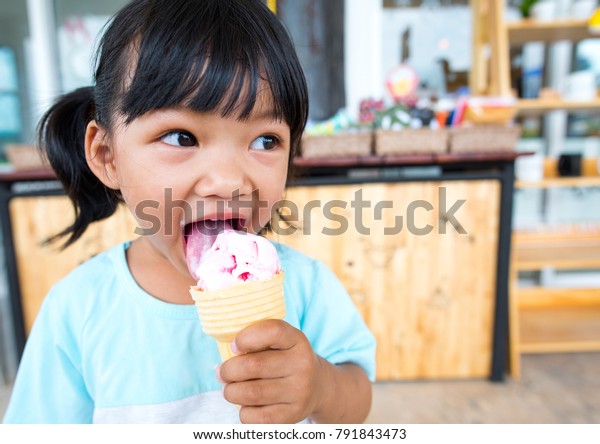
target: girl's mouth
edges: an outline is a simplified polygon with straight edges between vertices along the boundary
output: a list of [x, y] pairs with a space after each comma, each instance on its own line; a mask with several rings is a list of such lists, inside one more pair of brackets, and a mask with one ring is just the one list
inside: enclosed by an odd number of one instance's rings
[[211, 248], [219, 234], [227, 230], [244, 231], [245, 223], [244, 219], [237, 217], [222, 219], [215, 219], [209, 218], [192, 222], [185, 225], [183, 229], [183, 234], [184, 250], [187, 264], [191, 276], [197, 279], [195, 271], [198, 267], [201, 257]]

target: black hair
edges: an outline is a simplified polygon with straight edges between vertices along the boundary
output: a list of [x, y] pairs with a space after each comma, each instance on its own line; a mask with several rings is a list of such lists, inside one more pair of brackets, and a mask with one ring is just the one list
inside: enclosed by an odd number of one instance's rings
[[100, 42], [95, 64], [94, 87], [81, 88], [60, 98], [42, 118], [39, 128], [39, 143], [75, 207], [75, 222], [50, 240], [67, 237], [64, 247], [76, 241], [91, 223], [108, 217], [114, 213], [122, 198], [120, 193], [103, 185], [90, 169], [85, 159], [84, 138], [87, 124], [93, 119], [110, 133], [117, 114], [124, 116], [126, 124], [152, 110], [181, 105], [199, 112], [220, 112], [222, 116], [234, 116], [241, 120], [249, 117], [256, 103], [260, 84], [264, 81], [269, 86], [276, 117], [289, 125], [291, 134], [290, 164], [299, 147], [308, 114], [308, 97], [306, 81], [290, 37], [282, 24], [261, 0], [134, 0], [119, 11], [110, 22]]

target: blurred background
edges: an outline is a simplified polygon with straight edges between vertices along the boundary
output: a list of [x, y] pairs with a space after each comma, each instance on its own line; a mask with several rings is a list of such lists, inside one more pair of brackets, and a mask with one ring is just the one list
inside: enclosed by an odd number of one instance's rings
[[[519, 347], [519, 341], [511, 338], [511, 352], [524, 360], [510, 380], [498, 385], [479, 380], [473, 383], [440, 381], [414, 382], [420, 378], [378, 383], [372, 422], [560, 422], [600, 422], [600, 404], [587, 398], [592, 388], [599, 392], [593, 368], [600, 368], [596, 350], [600, 350], [600, 180], [600, 102], [597, 91], [600, 84], [600, 38], [594, 35], [589, 20], [599, 3], [583, 0], [497, 1], [433, 0], [280, 0], [268, 2], [289, 29], [308, 78], [310, 98], [310, 129], [334, 122], [341, 115], [349, 121], [359, 121], [364, 100], [380, 101], [389, 107], [399, 102], [388, 86], [390, 76], [399, 66], [410, 67], [416, 81], [409, 98], [437, 113], [443, 102], [455, 106], [462, 98], [483, 95], [509, 95], [516, 111], [511, 123], [522, 130], [513, 150], [531, 154], [517, 159], [512, 226], [516, 237], [560, 236], [559, 257], [571, 257], [570, 267], [550, 262], [513, 270], [512, 289], [551, 289], [561, 311], [573, 308], [563, 300], [575, 294], [575, 305], [590, 315], [575, 314], [570, 323], [560, 318], [567, 333], [537, 348]], [[104, 25], [126, 0], [0, 0], [0, 173], [9, 174], [19, 170], [20, 151], [11, 159], [10, 150], [25, 150], [35, 142], [35, 129], [40, 116], [58, 95], [92, 83], [93, 53]], [[487, 32], [488, 40], [495, 33], [509, 33], [506, 64], [510, 92], [474, 91], [471, 75], [479, 42], [475, 20], [487, 20], [498, 2], [503, 14]], [[15, 313], [7, 278], [14, 266], [4, 262], [0, 292], [0, 361], [4, 388], [0, 395], [0, 416], [9, 394], [20, 354], [14, 332]], [[559, 160], [578, 164], [568, 182], [557, 181], [560, 172], [548, 173], [549, 164], [556, 170]], [[567, 394], [576, 400], [571, 410], [547, 407]], [[584, 337], [572, 339], [569, 328], [585, 323]], [[539, 418], [529, 414], [536, 409], [544, 410]], [[546, 327], [534, 327], [534, 336]], [[592, 93], [582, 89], [590, 82]], [[487, 49], [487, 58], [498, 57]], [[44, 186], [57, 190], [50, 181]], [[553, 373], [543, 373], [550, 365]], [[574, 248], [584, 243], [587, 249]], [[5, 255], [3, 261], [15, 259]]]

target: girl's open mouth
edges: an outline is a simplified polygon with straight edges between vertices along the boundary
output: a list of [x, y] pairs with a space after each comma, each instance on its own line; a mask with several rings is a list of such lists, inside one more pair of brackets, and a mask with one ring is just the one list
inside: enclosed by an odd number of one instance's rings
[[192, 222], [185, 225], [183, 229], [184, 250], [189, 271], [193, 278], [197, 279], [195, 272], [200, 262], [201, 257], [211, 248], [219, 234], [227, 230], [244, 231], [245, 220], [238, 217], [224, 219], [205, 219]]

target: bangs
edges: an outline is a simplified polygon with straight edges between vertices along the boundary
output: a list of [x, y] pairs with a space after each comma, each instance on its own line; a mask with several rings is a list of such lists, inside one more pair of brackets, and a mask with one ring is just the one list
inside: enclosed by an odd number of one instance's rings
[[[286, 122], [292, 130], [292, 136], [302, 133], [308, 112], [304, 77], [290, 40], [282, 37], [283, 27], [265, 6], [257, 16], [254, 1], [168, 1], [148, 2], [142, 26], [129, 43], [129, 55], [124, 62], [130, 66], [129, 85], [125, 84], [119, 108], [128, 123], [149, 111], [174, 106], [183, 106], [199, 112], [220, 112], [222, 116], [234, 116], [239, 119], [247, 119], [254, 109], [258, 94], [269, 92], [275, 118]], [[269, 90], [264, 92], [265, 83]]]

